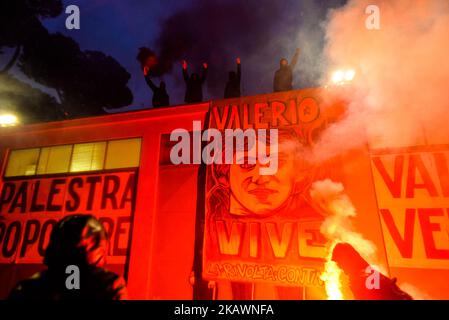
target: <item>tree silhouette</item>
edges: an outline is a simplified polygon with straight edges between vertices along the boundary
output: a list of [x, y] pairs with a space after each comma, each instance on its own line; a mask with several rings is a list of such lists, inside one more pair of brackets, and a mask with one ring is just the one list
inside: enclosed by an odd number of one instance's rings
[[[4, 47], [15, 48], [12, 57], [4, 67], [0, 66], [0, 74], [5, 75], [16, 64], [23, 73], [35, 82], [54, 89], [57, 93], [59, 102], [49, 104], [60, 110], [48, 113], [57, 120], [59, 114], [63, 114], [67, 117], [75, 117], [100, 114], [105, 113], [104, 108], [116, 108], [129, 105], [133, 99], [131, 91], [127, 86], [130, 75], [114, 58], [98, 51], [82, 51], [77, 43], [71, 38], [59, 33], [50, 34], [39, 20], [58, 16], [62, 11], [62, 4], [60, 0], [16, 0], [12, 1], [2, 1], [0, 5], [0, 49]], [[45, 119], [49, 116], [37, 116], [36, 111], [45, 109], [32, 104], [35, 109], [19, 106], [17, 108], [34, 115], [34, 119]], [[26, 96], [26, 90], [30, 89], [29, 96], [36, 95], [31, 86], [23, 84], [21, 88], [21, 96]], [[40, 101], [50, 101], [52, 97], [42, 98], [46, 94], [42, 92]], [[16, 103], [24, 103], [24, 99], [15, 99]], [[4, 81], [11, 78], [3, 77]], [[16, 86], [19, 80], [15, 79]]]
[[78, 44], [74, 40], [59, 33], [54, 34], [41, 34], [37, 36], [24, 47], [20, 60], [20, 66], [25, 75], [46, 86], [55, 89], [65, 112], [71, 117], [76, 116], [94, 115], [104, 113], [103, 108], [117, 108], [130, 104], [132, 100], [132, 93], [126, 85], [131, 75], [114, 59], [99, 51], [81, 51]]
[[4, 109], [21, 115], [21, 122], [28, 123], [63, 119], [64, 117], [60, 109], [60, 106], [53, 97], [7, 74], [0, 74], [0, 106]]
[[0, 48], [5, 47], [15, 48], [14, 54], [9, 62], [2, 69], [0, 66], [0, 72], [5, 73], [9, 71], [17, 60], [20, 54], [21, 48], [37, 33], [42, 32], [44, 28], [38, 19], [52, 18], [57, 16], [62, 13], [63, 4], [61, 0], [38, 0], [34, 1], [20, 0], [12, 1], [0, 1]]

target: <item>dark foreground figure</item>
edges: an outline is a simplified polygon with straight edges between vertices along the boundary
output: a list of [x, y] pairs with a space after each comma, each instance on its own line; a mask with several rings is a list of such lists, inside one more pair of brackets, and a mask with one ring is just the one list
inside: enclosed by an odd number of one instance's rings
[[398, 287], [395, 278], [391, 279], [379, 273], [380, 278], [378, 289], [368, 289], [366, 285], [366, 278], [371, 275], [366, 273], [366, 270], [369, 265], [351, 245], [344, 243], [336, 245], [333, 251], [332, 258], [349, 277], [350, 285], [351, 290], [356, 300], [412, 300], [412, 297]]
[[[124, 279], [118, 275], [103, 268], [106, 258], [108, 243], [107, 235], [101, 223], [91, 215], [71, 215], [65, 217], [56, 224], [52, 231], [49, 244], [46, 250], [44, 260], [47, 270], [37, 273], [29, 279], [19, 282], [10, 294], [9, 299], [36, 299], [57, 300], [80, 299], [115, 300], [127, 299], [127, 292]], [[66, 282], [71, 273], [66, 274], [66, 267], [73, 264], [79, 268], [79, 289], [67, 289]]]

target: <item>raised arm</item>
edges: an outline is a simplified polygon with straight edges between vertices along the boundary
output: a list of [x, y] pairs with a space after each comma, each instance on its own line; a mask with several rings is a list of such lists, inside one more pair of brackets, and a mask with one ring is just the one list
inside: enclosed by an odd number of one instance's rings
[[187, 62], [188, 61], [184, 60], [182, 62], [182, 71], [183, 77], [185, 82], [188, 82], [189, 79], [187, 69]]
[[208, 65], [205, 61], [203, 64], [203, 68], [201, 78], [201, 82], [204, 83], [206, 79], [207, 75], [208, 67]]
[[297, 48], [293, 57], [290, 64], [291, 68], [293, 69], [296, 65], [298, 61], [300, 53], [300, 48]]
[[241, 77], [241, 62], [240, 58], [238, 58], [236, 59], [237, 67], [237, 78], [240, 83]]
[[150, 77], [149, 70], [149, 68], [148, 67], [144, 67], [143, 70], [144, 77], [146, 82], [153, 92], [157, 89], [157, 87], [152, 81]]

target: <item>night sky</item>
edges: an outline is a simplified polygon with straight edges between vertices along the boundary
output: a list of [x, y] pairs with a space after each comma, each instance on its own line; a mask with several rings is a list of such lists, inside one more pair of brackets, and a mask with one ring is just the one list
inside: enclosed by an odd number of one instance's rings
[[[147, 46], [157, 51], [162, 32], [170, 31], [170, 35], [177, 39], [184, 36], [192, 42], [190, 48], [180, 55], [192, 62], [192, 70], [198, 67], [203, 60], [208, 60], [210, 76], [204, 93], [205, 99], [221, 98], [228, 71], [234, 68], [236, 56], [241, 56], [243, 69], [242, 88], [242, 95], [250, 95], [271, 92], [273, 72], [277, 69], [280, 56], [290, 59], [296, 47], [301, 47], [302, 53], [296, 72], [295, 87], [305, 87], [317, 85], [317, 81], [325, 68], [321, 56], [324, 39], [320, 23], [324, 21], [328, 8], [344, 4], [344, 0], [312, 1], [308, 0], [303, 2], [296, 0], [273, 1], [263, 0], [254, 1], [212, 0], [207, 1], [195, 0], [170, 0], [160, 1], [138, 0], [66, 0], [63, 5], [77, 4], [81, 12], [81, 30], [66, 30], [65, 25], [66, 14], [43, 22], [50, 32], [60, 32], [75, 39], [83, 50], [99, 50], [114, 57], [131, 75], [129, 86], [134, 96], [134, 101], [126, 110], [151, 106], [151, 93], [144, 80], [136, 56], [139, 47]], [[183, 104], [184, 91], [179, 60], [175, 61], [171, 72], [162, 77], [167, 83], [172, 104]], [[165, 23], [170, 17], [172, 22]]]

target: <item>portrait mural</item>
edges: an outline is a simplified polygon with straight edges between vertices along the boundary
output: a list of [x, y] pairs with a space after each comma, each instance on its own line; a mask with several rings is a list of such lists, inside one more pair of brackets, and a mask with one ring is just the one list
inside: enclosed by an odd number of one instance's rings
[[[338, 161], [321, 163], [314, 160], [312, 148], [321, 131], [331, 122], [336, 113], [335, 108], [325, 105], [317, 92], [306, 91], [301, 93], [293, 92], [233, 100], [215, 101], [212, 106], [209, 127], [222, 131], [229, 129], [255, 130], [257, 137], [253, 144], [247, 139], [235, 140], [231, 163], [215, 163], [207, 166], [206, 195], [206, 209], [203, 256], [203, 278], [210, 280], [228, 280], [233, 282], [252, 283], [260, 282], [289, 287], [323, 287], [320, 277], [328, 243], [319, 230], [326, 214], [311, 200], [310, 191], [313, 182], [338, 174]], [[277, 169], [271, 174], [263, 174], [260, 169], [271, 165], [258, 159], [256, 150], [264, 149], [272, 158], [277, 157]], [[260, 139], [260, 129], [266, 130], [266, 139]], [[276, 135], [271, 134], [270, 129], [276, 129]]]

